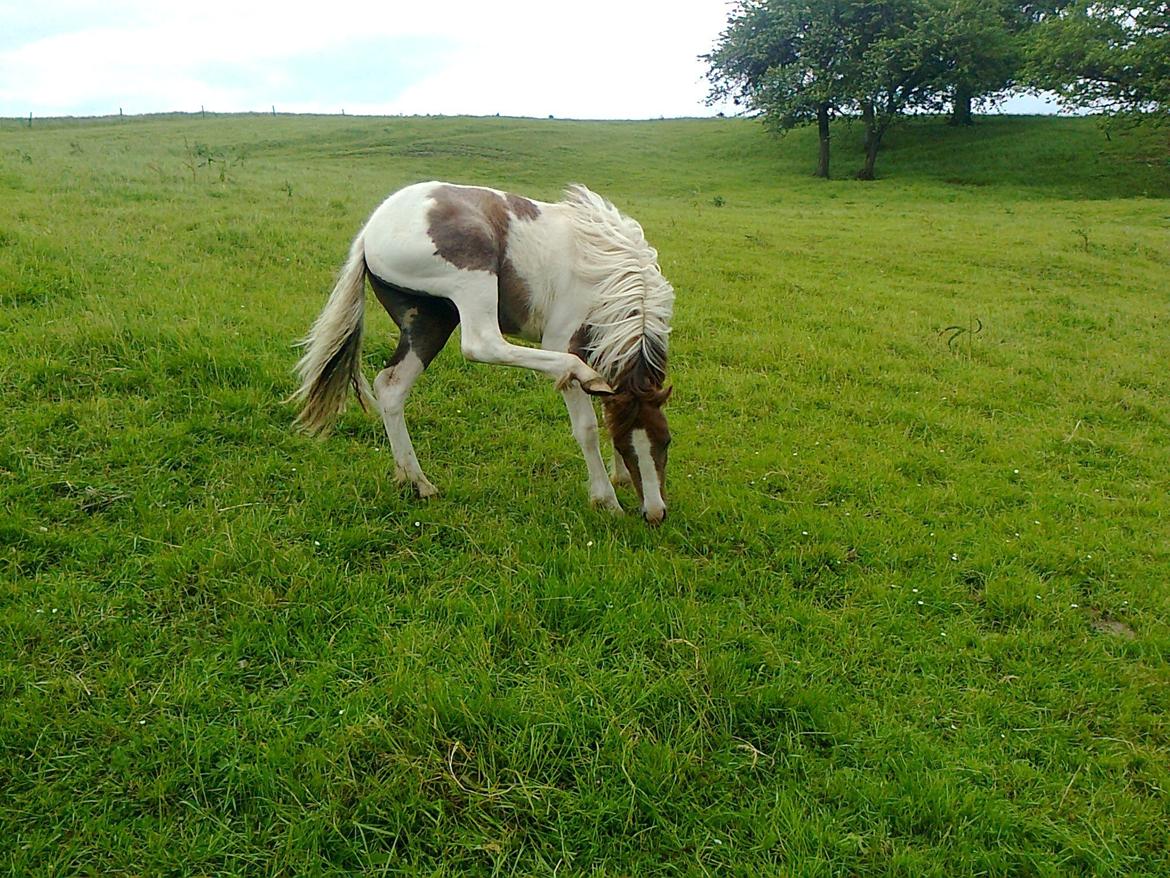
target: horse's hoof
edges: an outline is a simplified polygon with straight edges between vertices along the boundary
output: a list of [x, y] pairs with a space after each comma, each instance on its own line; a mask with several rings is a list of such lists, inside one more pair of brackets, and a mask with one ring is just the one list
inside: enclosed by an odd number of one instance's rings
[[601, 497], [591, 497], [590, 504], [592, 508], [607, 511], [615, 515], [620, 515], [624, 513], [621, 505], [615, 496], [603, 496]]
[[587, 394], [601, 396], [609, 396], [614, 394], [613, 388], [601, 377], [587, 379], [587, 380], [581, 383], [581, 387]]
[[424, 481], [414, 483], [414, 489], [417, 495], [420, 499], [427, 500], [432, 498], [438, 496], [439, 492], [437, 488], [428, 481]]

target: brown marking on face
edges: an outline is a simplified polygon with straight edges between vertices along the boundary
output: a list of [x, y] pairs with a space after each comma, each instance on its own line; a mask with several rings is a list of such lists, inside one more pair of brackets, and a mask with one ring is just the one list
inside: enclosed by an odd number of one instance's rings
[[527, 324], [531, 314], [532, 292], [507, 255], [508, 235], [513, 219], [532, 221], [540, 215], [539, 207], [528, 199], [510, 194], [503, 196], [489, 189], [443, 185], [432, 191], [433, 205], [428, 213], [428, 234], [436, 248], [435, 254], [457, 268], [490, 272], [498, 277], [498, 320], [502, 333], [515, 334]]
[[652, 459], [657, 473], [660, 489], [665, 495], [665, 474], [667, 459], [667, 449], [671, 440], [669, 429], [662, 407], [670, 395], [671, 390], [663, 390], [659, 387], [645, 392], [636, 392], [625, 390], [603, 400], [603, 406], [606, 424], [616, 451], [620, 454], [628, 469], [640, 499], [644, 501], [638, 458], [633, 446], [632, 433], [638, 429], [645, 430], [650, 444]]

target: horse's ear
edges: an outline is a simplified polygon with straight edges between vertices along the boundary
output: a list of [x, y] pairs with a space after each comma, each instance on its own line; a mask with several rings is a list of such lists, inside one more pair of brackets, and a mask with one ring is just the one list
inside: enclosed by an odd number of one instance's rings
[[655, 396], [655, 401], [658, 406], [661, 407], [665, 405], [671, 397], [673, 392], [673, 385], [661, 391]]

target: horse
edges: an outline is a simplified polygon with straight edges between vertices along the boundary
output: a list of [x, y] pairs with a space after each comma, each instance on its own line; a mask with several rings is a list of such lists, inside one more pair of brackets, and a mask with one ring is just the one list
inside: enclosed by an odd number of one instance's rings
[[[296, 367], [301, 387], [289, 398], [302, 406], [295, 423], [308, 434], [321, 435], [344, 408], [351, 386], [363, 408], [371, 405], [380, 411], [395, 459], [395, 480], [410, 483], [419, 497], [428, 498], [438, 493], [419, 465], [403, 415], [410, 389], [461, 323], [461, 354], [470, 361], [528, 368], [549, 376], [561, 393], [588, 471], [591, 504], [621, 513], [614, 485], [633, 483], [646, 521], [655, 526], [665, 519], [664, 484], [670, 433], [662, 409], [674, 388], [664, 389], [674, 290], [659, 268], [657, 251], [647, 242], [641, 225], [582, 184], [569, 185], [560, 202], [547, 203], [496, 189], [434, 181], [406, 186], [380, 203], [355, 239], [325, 306], [303, 341], [304, 353]], [[370, 387], [361, 368], [366, 280], [400, 331], [396, 351]], [[600, 397], [614, 452], [611, 472], [607, 472], [600, 449], [597, 418], [589, 396]], [[514, 344], [505, 335], [540, 344], [538, 348]]]

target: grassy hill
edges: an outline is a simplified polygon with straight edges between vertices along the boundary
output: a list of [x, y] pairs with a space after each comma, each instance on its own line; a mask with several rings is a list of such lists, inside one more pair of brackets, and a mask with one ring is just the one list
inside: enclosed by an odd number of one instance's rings
[[[810, 133], [775, 140], [746, 120], [627, 122], [252, 116], [0, 122], [0, 862], [16, 875], [106, 874], [1167, 875], [1170, 802], [1170, 527], [1170, 167], [1164, 130], [1103, 133], [1093, 119], [985, 118], [970, 132], [920, 118], [891, 133], [874, 184], [851, 181], [861, 132], [836, 131], [834, 181], [813, 180]], [[453, 343], [416, 386], [406, 412], [422, 464], [444, 495], [425, 505], [398, 490], [381, 424], [353, 408], [323, 443], [291, 432], [292, 345], [316, 316], [354, 232], [388, 191], [428, 177], [486, 183], [552, 200], [568, 181], [586, 182], [642, 221], [678, 294], [672, 350], [670, 517], [659, 530], [587, 509], [584, 470], [558, 395], [534, 374], [464, 363]], [[374, 306], [366, 313], [369, 374], [394, 350], [393, 326]]]

